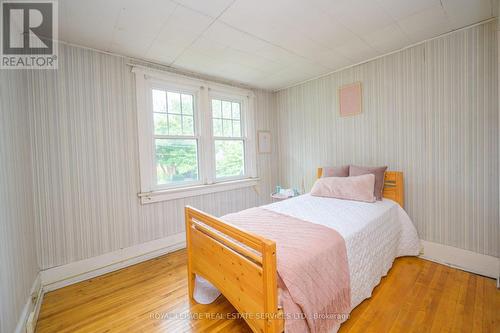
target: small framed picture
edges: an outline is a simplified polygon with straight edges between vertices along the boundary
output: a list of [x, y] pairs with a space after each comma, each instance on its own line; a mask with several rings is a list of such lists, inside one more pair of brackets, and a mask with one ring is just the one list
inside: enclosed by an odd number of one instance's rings
[[258, 131], [258, 152], [261, 153], [270, 153], [272, 152], [271, 139], [271, 133], [268, 131]]
[[357, 115], [362, 112], [362, 87], [361, 82], [358, 82], [343, 86], [339, 90], [339, 102], [340, 116], [345, 117]]

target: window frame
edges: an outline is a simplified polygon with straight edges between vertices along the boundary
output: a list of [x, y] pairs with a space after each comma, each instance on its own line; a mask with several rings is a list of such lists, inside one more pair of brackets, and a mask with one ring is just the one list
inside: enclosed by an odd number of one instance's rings
[[[140, 190], [139, 195], [143, 204], [230, 190], [257, 185], [259, 179], [256, 172], [256, 155], [253, 101], [254, 95], [252, 91], [157, 70], [137, 66], [133, 66], [132, 71], [135, 75], [136, 81], [137, 123], [139, 154]], [[197, 143], [198, 173], [198, 180], [168, 184], [157, 184], [155, 149], [155, 141], [154, 124], [154, 114], [152, 100], [152, 91], [155, 87], [161, 90], [189, 94], [194, 97], [193, 106], [194, 136], [171, 136], [176, 138], [195, 139]], [[215, 142], [216, 138], [213, 133], [212, 106], [211, 102], [212, 98], [240, 102], [241, 136], [238, 140], [244, 140], [244, 176], [216, 178]], [[236, 139], [224, 137], [220, 139]]]
[[[248, 139], [246, 122], [247, 108], [247, 104], [245, 100], [245, 96], [235, 94], [231, 94], [218, 91], [210, 91], [209, 96], [209, 101], [211, 125], [213, 131], [213, 119], [212, 100], [215, 99], [223, 101], [227, 101], [233, 103], [240, 103], [240, 115], [241, 137], [232, 137], [216, 136], [212, 132], [213, 160], [212, 158], [214, 174], [213, 175], [213, 182], [217, 183], [234, 180], [248, 178], [248, 167], [247, 165], [250, 158], [247, 151], [247, 145]], [[216, 170], [216, 165], [215, 142], [216, 140], [243, 141], [243, 155], [244, 163], [243, 167], [244, 171], [243, 175], [239, 176], [217, 177]]]
[[[195, 185], [199, 185], [203, 183], [203, 176], [200, 164], [200, 133], [198, 117], [197, 115], [199, 107], [199, 92], [195, 87], [191, 86], [176, 84], [155, 79], [149, 79], [147, 85], [147, 99], [146, 104], [151, 113], [150, 120], [152, 129], [152, 149], [153, 153], [151, 166], [152, 166], [152, 181], [151, 190], [162, 190], [186, 187]], [[198, 180], [190, 181], [185, 181], [169, 184], [158, 184], [156, 165], [155, 148], [156, 150], [155, 142], [157, 138], [162, 139], [191, 139], [196, 141], [197, 151], [197, 158]], [[158, 135], [154, 133], [154, 114], [152, 98], [152, 91], [153, 89], [166, 91], [166, 93], [170, 92], [189, 95], [193, 95], [193, 117], [194, 127], [193, 125], [194, 135]], [[167, 113], [168, 115], [168, 97], [166, 95]]]

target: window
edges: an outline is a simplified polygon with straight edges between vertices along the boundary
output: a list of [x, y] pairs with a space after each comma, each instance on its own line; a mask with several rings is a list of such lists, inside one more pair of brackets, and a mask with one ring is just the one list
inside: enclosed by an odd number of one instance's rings
[[157, 186], [166, 185], [171, 185], [175, 186], [180, 184], [193, 183], [199, 181], [198, 162], [198, 150], [197, 137], [195, 136], [194, 115], [194, 96], [190, 94], [153, 87], [151, 90], [153, 118], [153, 132], [155, 152], [155, 159], [154, 174]]
[[237, 102], [211, 98], [214, 143], [215, 147], [215, 174], [217, 179], [240, 177], [244, 176], [245, 172], [245, 162], [244, 151], [245, 143], [242, 134], [241, 107], [241, 103]]
[[136, 75], [141, 184], [140, 196], [143, 203], [154, 202], [255, 185], [257, 180], [255, 172], [255, 157], [252, 98], [252, 92], [240, 89], [174, 75], [152, 72], [139, 68], [133, 68]]

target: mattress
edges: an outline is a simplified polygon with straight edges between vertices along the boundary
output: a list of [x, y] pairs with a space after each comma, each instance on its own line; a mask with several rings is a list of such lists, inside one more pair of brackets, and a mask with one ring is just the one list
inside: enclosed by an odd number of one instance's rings
[[351, 309], [357, 306], [365, 299], [370, 297], [374, 288], [387, 273], [396, 257], [418, 255], [420, 248], [420, 242], [415, 228], [406, 212], [394, 201], [387, 199], [373, 203], [369, 203], [312, 196], [308, 193], [297, 197], [264, 206], [266, 209], [332, 228], [339, 232], [345, 240], [350, 275], [351, 295]]

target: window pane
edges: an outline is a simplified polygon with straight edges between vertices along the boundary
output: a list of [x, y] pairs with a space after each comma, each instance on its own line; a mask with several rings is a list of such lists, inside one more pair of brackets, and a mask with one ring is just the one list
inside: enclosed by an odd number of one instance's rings
[[180, 95], [179, 93], [167, 92], [168, 109], [168, 113], [172, 113], [179, 114], [181, 113], [181, 102]]
[[173, 184], [186, 181], [194, 181], [198, 180], [198, 170], [197, 147], [197, 143], [195, 139], [155, 139], [156, 170], [157, 176], [157, 184]]
[[230, 120], [224, 120], [226, 119], [222, 120], [223, 124], [223, 136], [226, 137], [232, 137], [232, 121]]
[[168, 134], [171, 135], [182, 135], [182, 119], [181, 115], [174, 115], [168, 114]]
[[215, 140], [216, 174], [216, 178], [232, 177], [236, 176], [240, 176], [244, 175], [244, 144], [242, 140]]
[[185, 114], [189, 115], [193, 115], [193, 97], [192, 95], [188, 95], [182, 94], [181, 99], [182, 97], [182, 113]]
[[182, 119], [183, 123], [183, 126], [182, 131], [183, 135], [194, 135], [194, 125], [193, 118], [194, 117], [190, 116], [183, 115]]
[[241, 137], [241, 122], [236, 120], [232, 122], [233, 128], [233, 137]]
[[213, 119], [213, 135], [218, 137], [223, 136], [222, 125], [222, 120], [220, 119]]
[[221, 101], [219, 100], [213, 99], [212, 102], [212, 112], [213, 118], [221, 118]]
[[238, 120], [240, 119], [240, 104], [238, 103], [232, 103], [232, 118]]
[[226, 101], [222, 101], [222, 117], [227, 119], [231, 119], [231, 102]]
[[156, 112], [166, 112], [166, 93], [165, 91], [153, 89], [152, 91], [153, 107], [153, 111]]
[[154, 134], [157, 135], [167, 135], [168, 133], [168, 121], [167, 114], [165, 113], [154, 113]]

